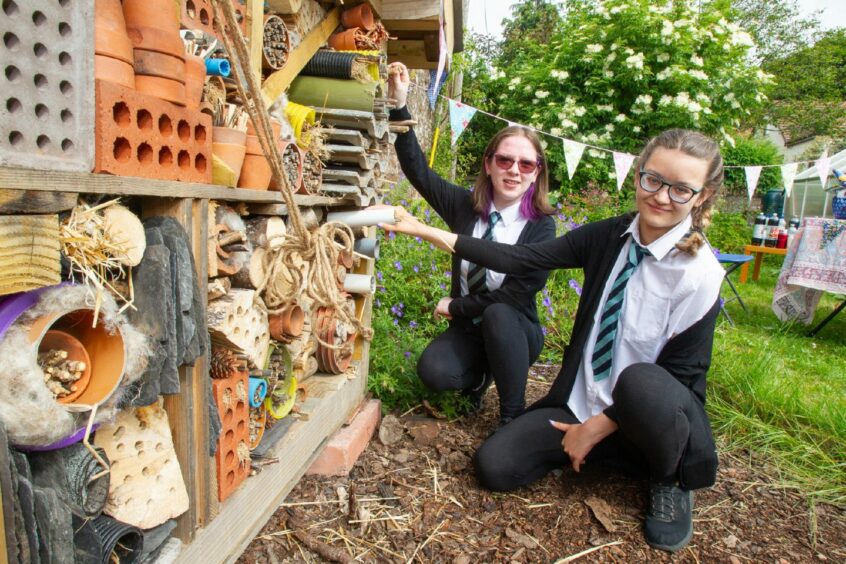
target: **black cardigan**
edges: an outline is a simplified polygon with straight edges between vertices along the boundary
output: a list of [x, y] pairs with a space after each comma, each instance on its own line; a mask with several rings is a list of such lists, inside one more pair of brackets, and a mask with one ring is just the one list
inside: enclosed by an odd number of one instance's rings
[[[455, 246], [456, 255], [500, 272], [520, 273], [536, 269], [583, 268], [584, 283], [570, 342], [565, 350], [561, 369], [548, 394], [528, 408], [549, 407], [561, 407], [568, 402], [582, 358], [585, 345], [605, 286], [618, 256], [626, 240], [623, 236], [635, 215], [627, 214], [580, 227], [551, 241], [532, 245], [506, 245], [459, 236]], [[683, 485], [689, 489], [712, 486], [715, 480], [717, 464], [716, 449], [704, 407], [707, 372], [710, 366], [714, 330], [719, 309], [719, 299], [707, 313], [686, 330], [671, 338], [660, 352], [656, 362], [692, 391], [702, 412], [696, 416], [703, 424], [692, 421], [690, 439], [681, 464]], [[603, 412], [616, 422], [616, 408], [613, 404]]]
[[[446, 181], [430, 169], [413, 130], [398, 135], [394, 144], [401, 168], [409, 181], [434, 210], [446, 223], [452, 232], [472, 237], [473, 230], [478, 218], [474, 210], [470, 191]], [[450, 314], [455, 318], [471, 319], [480, 316], [488, 305], [495, 303], [507, 303], [522, 313], [534, 323], [538, 324], [535, 296], [544, 286], [548, 277], [548, 271], [526, 271], [518, 275], [507, 275], [498, 290], [463, 296], [460, 292], [460, 258], [454, 254], [452, 258], [451, 302], [449, 308]], [[553, 239], [555, 235], [554, 221], [548, 215], [536, 220], [527, 222], [519, 236], [517, 243], [534, 243]], [[390, 119], [394, 121], [412, 119], [407, 106], [390, 112]]]

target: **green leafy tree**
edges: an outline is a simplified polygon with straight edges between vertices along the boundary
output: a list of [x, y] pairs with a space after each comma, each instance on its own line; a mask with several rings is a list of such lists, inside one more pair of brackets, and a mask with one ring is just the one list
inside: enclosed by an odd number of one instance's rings
[[806, 17], [802, 16], [797, 0], [734, 0], [733, 6], [737, 16], [736, 22], [750, 33], [756, 44], [754, 55], [755, 59], [765, 64], [783, 57], [787, 54], [799, 51], [811, 44], [820, 32], [820, 12], [815, 12]]
[[[636, 153], [647, 139], [670, 126], [698, 129], [717, 138], [729, 140], [732, 132], [745, 120], [759, 112], [767, 99], [763, 92], [771, 78], [750, 62], [749, 53], [754, 44], [752, 37], [731, 20], [735, 16], [729, 0], [702, 1], [700, 6], [669, 0], [569, 0], [563, 3], [561, 20], [542, 42], [526, 35], [524, 47], [513, 52], [513, 60], [497, 57], [469, 62], [465, 84], [465, 100], [473, 106], [558, 136], [617, 150]], [[609, 189], [616, 186], [610, 154], [589, 149], [572, 183], [568, 180], [561, 145], [555, 138], [547, 138], [553, 163], [551, 172], [564, 187], [600, 186]], [[462, 146], [478, 155], [481, 151], [470, 134]], [[525, 11], [518, 7], [514, 15], [529, 24]], [[522, 29], [522, 23], [507, 23], [506, 28]]]

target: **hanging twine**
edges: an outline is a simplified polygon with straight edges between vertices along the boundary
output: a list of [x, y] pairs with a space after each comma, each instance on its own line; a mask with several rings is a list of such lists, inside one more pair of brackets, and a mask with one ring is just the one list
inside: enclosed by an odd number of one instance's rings
[[[263, 262], [265, 278], [257, 289], [256, 296], [263, 296], [265, 308], [272, 314], [278, 313], [285, 304], [294, 300], [303, 287], [303, 275], [295, 261], [297, 255], [310, 264], [305, 292], [320, 306], [331, 308], [339, 319], [352, 327], [366, 339], [372, 339], [372, 331], [347, 311], [344, 296], [337, 286], [335, 269], [341, 252], [352, 254], [354, 239], [351, 229], [345, 224], [334, 222], [324, 224], [313, 233], [308, 230], [294, 198], [294, 191], [288, 179], [271, 127], [269, 114], [265, 106], [258, 81], [250, 69], [246, 43], [238, 25], [232, 3], [228, 0], [212, 0], [217, 31], [231, 60], [232, 72], [238, 92], [254, 126], [260, 145], [271, 166], [273, 177], [281, 188], [280, 192], [287, 207], [293, 230], [279, 248], [267, 250]], [[334, 350], [343, 346], [324, 342], [317, 336], [318, 342]]]

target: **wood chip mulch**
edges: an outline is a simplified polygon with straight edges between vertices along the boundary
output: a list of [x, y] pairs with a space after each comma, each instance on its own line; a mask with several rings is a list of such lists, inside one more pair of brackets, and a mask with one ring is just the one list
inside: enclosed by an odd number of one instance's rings
[[[811, 505], [801, 491], [780, 486], [765, 470], [764, 463], [746, 454], [723, 454], [716, 486], [696, 493], [693, 538], [688, 547], [673, 555], [647, 547], [641, 531], [646, 504], [645, 484], [622, 475], [599, 470], [576, 473], [569, 468], [557, 470], [528, 487], [504, 495], [480, 489], [474, 478], [471, 460], [475, 448], [495, 429], [498, 410], [496, 392], [488, 391], [481, 413], [451, 421], [427, 416], [423, 410], [384, 418], [379, 437], [374, 437], [349, 476], [338, 478], [305, 476], [241, 556], [238, 563], [339, 562], [447, 562], [461, 564], [489, 562], [733, 562], [803, 563], [808, 562], [846, 562], [846, 508], [822, 504]], [[532, 368], [527, 393], [529, 401], [544, 395], [558, 368], [539, 365]]]

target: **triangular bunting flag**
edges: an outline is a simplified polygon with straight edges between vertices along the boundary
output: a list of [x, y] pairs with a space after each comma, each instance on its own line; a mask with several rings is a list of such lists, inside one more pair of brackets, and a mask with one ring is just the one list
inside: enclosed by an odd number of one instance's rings
[[585, 148], [584, 144], [568, 139], [563, 139], [564, 153], [565, 159], [567, 166], [569, 178], [572, 180]]
[[798, 167], [798, 163], [791, 163], [780, 166], [781, 169], [783, 184], [785, 191], [785, 197], [790, 197]]
[[636, 156], [630, 154], [624, 153], [613, 152], [613, 158], [615, 169], [618, 192], [620, 191], [631, 166]]
[[750, 203], [757, 186], [760, 175], [762, 170], [762, 166], [748, 166], [744, 168], [747, 184], [747, 190]]
[[520, 125], [518, 123], [506, 120], [507, 122], [507, 127], [519, 127]]
[[815, 163], [815, 164], [822, 186], [825, 190], [828, 181], [828, 177], [830, 173], [831, 166], [831, 162], [826, 150]]
[[434, 109], [436, 105], [438, 95], [447, 77], [447, 71], [443, 71], [443, 72], [438, 79], [437, 71], [433, 69], [434, 70], [430, 70], [430, 81], [427, 90], [427, 96], [431, 108]]
[[448, 99], [452, 146], [456, 143], [458, 138], [462, 134], [477, 111], [476, 108], [472, 107], [452, 99]]

